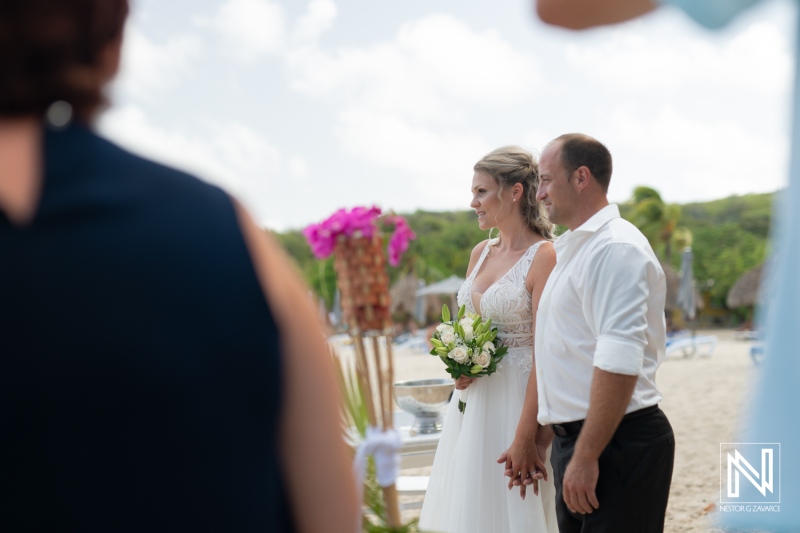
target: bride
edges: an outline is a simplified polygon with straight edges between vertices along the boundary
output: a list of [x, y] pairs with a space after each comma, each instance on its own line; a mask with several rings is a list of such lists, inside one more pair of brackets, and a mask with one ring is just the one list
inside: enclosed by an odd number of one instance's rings
[[[536, 421], [538, 408], [533, 356], [533, 332], [537, 306], [546, 280], [555, 263], [555, 252], [551, 243], [552, 227], [541, 204], [536, 199], [538, 163], [530, 153], [518, 147], [497, 148], [475, 164], [472, 185], [473, 199], [470, 205], [476, 210], [480, 229], [498, 228], [499, 236], [479, 243], [472, 252], [466, 279], [458, 294], [458, 305], [466, 305], [468, 312], [480, 314], [498, 327], [498, 337], [510, 348], [495, 374], [477, 379], [463, 377], [456, 381], [456, 390], [465, 391], [466, 410], [462, 415], [458, 408], [460, 393], [454, 394], [447, 412], [419, 522], [420, 529], [445, 533], [494, 532], [556, 533], [555, 496], [550, 476], [543, 449], [536, 453], [536, 440], [549, 440]], [[526, 463], [526, 472], [518, 473], [510, 482], [503, 477], [505, 468], [497, 461], [513, 441], [514, 449], [509, 455], [534, 457]], [[530, 483], [537, 487], [538, 496], [524, 497]], [[510, 490], [512, 482], [520, 488]]]

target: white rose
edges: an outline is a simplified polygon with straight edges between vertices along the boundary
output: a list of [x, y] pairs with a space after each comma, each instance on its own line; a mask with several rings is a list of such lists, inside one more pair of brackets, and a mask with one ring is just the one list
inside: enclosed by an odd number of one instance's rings
[[459, 363], [464, 363], [468, 360], [469, 356], [467, 349], [463, 346], [457, 346], [452, 350], [448, 353], [448, 357], [454, 360]]
[[487, 368], [491, 361], [491, 354], [487, 351], [483, 351], [474, 358], [474, 363], [479, 365], [483, 368]]
[[473, 329], [471, 325], [467, 325], [469, 326], [462, 326], [464, 331], [464, 340], [466, 341], [470, 341], [474, 338], [474, 334]]
[[482, 351], [488, 351], [492, 352], [496, 351], [495, 345], [490, 341], [488, 341], [484, 343], [482, 347]]
[[465, 316], [460, 321], [461, 326], [465, 328], [468, 327], [472, 327], [473, 319], [470, 318]]
[[440, 338], [441, 342], [447, 345], [455, 341], [455, 334], [454, 330], [451, 326], [447, 326], [444, 330], [440, 332]]
[[440, 332], [440, 333], [449, 327], [453, 327], [445, 323], [441, 323], [436, 327], [436, 331]]

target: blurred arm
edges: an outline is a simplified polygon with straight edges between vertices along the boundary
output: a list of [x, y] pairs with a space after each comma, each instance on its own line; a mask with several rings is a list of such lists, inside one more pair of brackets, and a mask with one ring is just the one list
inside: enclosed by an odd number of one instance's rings
[[536, 0], [537, 15], [546, 23], [575, 30], [622, 22], [637, 17], [655, 9], [660, 3], [676, 5], [699, 23], [709, 28], [718, 28], [724, 26], [740, 12], [759, 2], [759, 0], [561, 0]]
[[658, 4], [653, 0], [536, 0], [536, 11], [541, 20], [549, 24], [576, 30], [626, 21], [652, 11]]
[[286, 483], [295, 522], [300, 532], [313, 533], [324, 531], [353, 531], [358, 523], [359, 505], [357, 501], [350, 457], [342, 433], [339, 392], [336, 385], [332, 361], [326, 346], [322, 327], [310, 301], [308, 290], [278, 245], [263, 231], [257, 227], [242, 207], [237, 205], [239, 221], [259, 279], [281, 334], [284, 392], [280, 434], [281, 463], [286, 466]]

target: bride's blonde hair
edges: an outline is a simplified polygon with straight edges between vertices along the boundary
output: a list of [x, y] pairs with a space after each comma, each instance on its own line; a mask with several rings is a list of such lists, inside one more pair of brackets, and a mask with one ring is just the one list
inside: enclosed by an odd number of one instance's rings
[[493, 178], [498, 184], [501, 191], [507, 187], [512, 187], [519, 182], [523, 188], [521, 207], [521, 214], [530, 228], [543, 237], [549, 240], [553, 240], [553, 225], [549, 220], [545, 209], [542, 203], [536, 200], [537, 191], [539, 183], [538, 162], [531, 152], [517, 146], [505, 146], [494, 150], [486, 155], [474, 165], [473, 170], [484, 172]]

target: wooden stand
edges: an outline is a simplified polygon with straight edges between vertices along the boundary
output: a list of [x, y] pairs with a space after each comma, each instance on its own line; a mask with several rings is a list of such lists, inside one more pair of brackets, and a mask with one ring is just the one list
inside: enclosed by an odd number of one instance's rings
[[349, 325], [355, 323], [362, 331], [383, 330], [391, 323], [389, 289], [389, 284], [384, 255], [382, 238], [376, 234], [373, 238], [340, 236], [334, 248], [334, 267], [336, 271], [345, 323]]
[[[359, 384], [364, 393], [369, 424], [374, 427], [382, 427], [384, 431], [393, 427], [392, 387], [394, 381], [389, 286], [384, 255], [382, 238], [376, 234], [373, 238], [340, 236], [334, 249], [334, 267], [336, 271], [344, 320], [349, 326], [349, 333], [352, 339], [356, 357], [356, 373]], [[388, 526], [400, 528], [401, 522], [397, 491], [395, 485], [383, 487]]]
[[[356, 373], [367, 403], [367, 413], [370, 425], [374, 427], [381, 427], [385, 432], [393, 427], [392, 385], [394, 380], [393, 364], [392, 339], [389, 328], [384, 329], [385, 336], [379, 331], [364, 333], [357, 326], [351, 325], [350, 332], [356, 354]], [[397, 487], [393, 484], [386, 487], [382, 487], [387, 515], [387, 524], [391, 527], [400, 527], [402, 523], [400, 515]]]

